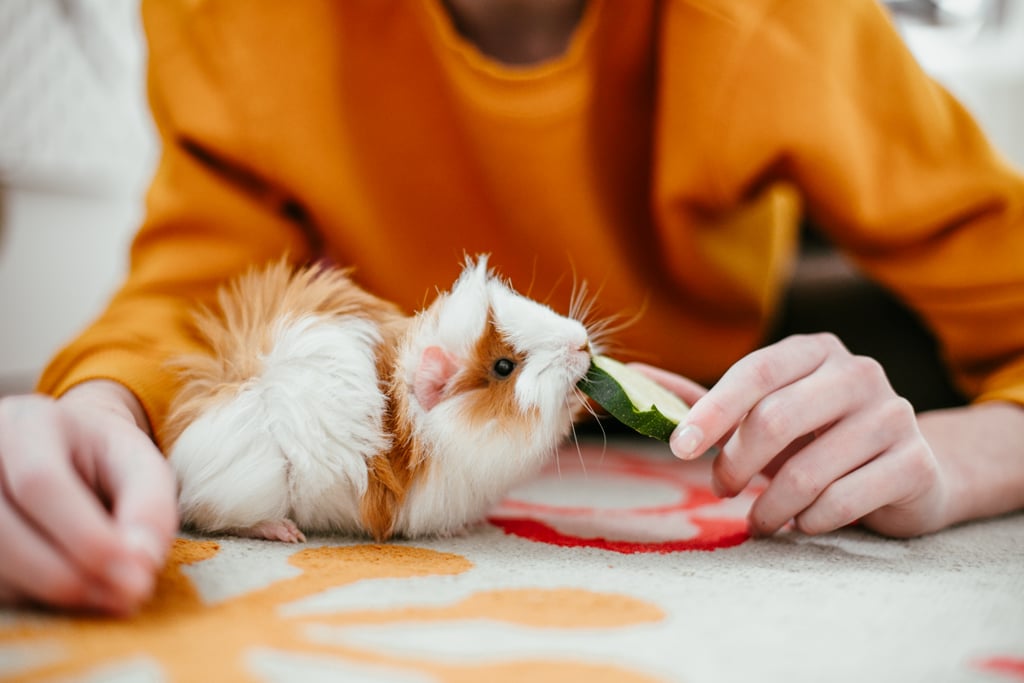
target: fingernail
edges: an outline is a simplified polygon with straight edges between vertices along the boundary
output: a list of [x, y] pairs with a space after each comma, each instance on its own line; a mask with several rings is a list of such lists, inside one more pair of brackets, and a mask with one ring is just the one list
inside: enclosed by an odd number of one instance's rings
[[674, 432], [670, 438], [670, 448], [676, 457], [689, 460], [695, 458], [698, 454], [697, 450], [704, 437], [702, 430], [694, 424], [688, 424]]
[[158, 568], [162, 567], [165, 559], [166, 550], [163, 544], [157, 540], [156, 536], [144, 528], [140, 527], [133, 527], [128, 529], [125, 535], [125, 543], [132, 552], [141, 554], [147, 558], [152, 564], [154, 568]]
[[136, 597], [147, 595], [151, 590], [153, 578], [139, 563], [128, 561], [116, 561], [108, 565], [106, 575], [108, 579], [120, 593]]

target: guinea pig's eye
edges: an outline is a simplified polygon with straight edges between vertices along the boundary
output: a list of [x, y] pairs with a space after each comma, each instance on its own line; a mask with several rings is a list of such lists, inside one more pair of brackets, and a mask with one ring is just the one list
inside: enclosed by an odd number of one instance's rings
[[500, 378], [508, 378], [514, 370], [516, 366], [515, 362], [507, 358], [500, 358], [493, 364], [493, 372]]

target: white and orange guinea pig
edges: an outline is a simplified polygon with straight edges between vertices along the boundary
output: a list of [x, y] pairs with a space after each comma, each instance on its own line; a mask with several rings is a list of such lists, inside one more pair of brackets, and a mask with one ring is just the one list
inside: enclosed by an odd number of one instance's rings
[[294, 541], [304, 540], [303, 532], [369, 535], [377, 539], [452, 534], [479, 520], [511, 487], [537, 472], [555, 453], [586, 405], [575, 388], [589, 367], [593, 343], [584, 324], [519, 294], [488, 270], [486, 257], [468, 261], [453, 287], [412, 318], [357, 286], [343, 270], [313, 267], [296, 270], [282, 263], [239, 277], [219, 293], [219, 309], [198, 314], [197, 327], [211, 354], [182, 360], [183, 387], [172, 406], [163, 439], [179, 486], [179, 503], [183, 524], [199, 531]]

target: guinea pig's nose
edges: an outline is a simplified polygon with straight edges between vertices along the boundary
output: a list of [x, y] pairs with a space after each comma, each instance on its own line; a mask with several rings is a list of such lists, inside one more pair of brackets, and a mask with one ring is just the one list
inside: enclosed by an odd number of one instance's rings
[[570, 343], [568, 349], [568, 361], [574, 372], [584, 373], [592, 361], [592, 349], [588, 340], [581, 344], [573, 342]]
[[581, 343], [577, 341], [569, 341], [567, 351], [569, 355], [574, 357], [580, 355], [585, 355], [588, 359], [592, 354], [592, 352], [589, 340], [587, 340]]

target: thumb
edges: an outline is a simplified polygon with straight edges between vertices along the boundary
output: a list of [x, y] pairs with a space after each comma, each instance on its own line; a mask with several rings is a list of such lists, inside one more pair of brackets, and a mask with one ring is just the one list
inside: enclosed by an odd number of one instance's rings
[[128, 549], [148, 561], [155, 570], [162, 567], [179, 526], [174, 477], [166, 460], [150, 439], [140, 429], [118, 434], [111, 439], [111, 443], [97, 463], [102, 486], [109, 497], [116, 524]]

